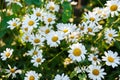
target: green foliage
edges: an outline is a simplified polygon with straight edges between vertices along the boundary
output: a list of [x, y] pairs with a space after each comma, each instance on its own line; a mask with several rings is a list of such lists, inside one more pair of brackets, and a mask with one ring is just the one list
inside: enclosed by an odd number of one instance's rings
[[67, 23], [70, 17], [71, 19], [72, 13], [72, 7], [69, 2], [63, 2], [62, 7], [63, 8], [62, 15], [62, 20], [65, 24], [66, 21]]

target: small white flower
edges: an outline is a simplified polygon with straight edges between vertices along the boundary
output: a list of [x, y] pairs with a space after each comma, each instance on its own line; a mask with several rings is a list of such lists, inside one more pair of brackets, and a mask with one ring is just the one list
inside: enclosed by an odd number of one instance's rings
[[36, 28], [37, 28], [38, 22], [37, 17], [34, 15], [29, 15], [25, 16], [25, 19], [23, 20], [22, 27], [27, 27], [31, 29]]
[[39, 8], [33, 8], [33, 15], [35, 15], [38, 19], [39, 20], [43, 21], [43, 16], [44, 10]]
[[54, 79], [55, 80], [70, 80], [70, 79], [67, 74], [66, 76], [64, 73], [61, 75], [57, 74]]
[[107, 40], [105, 41], [110, 44], [113, 40], [114, 41], [116, 40], [114, 38], [118, 36], [117, 31], [114, 29], [107, 29], [105, 32], [105, 38], [103, 38]]
[[87, 31], [84, 31], [88, 33], [86, 34], [93, 35], [94, 37], [95, 33], [96, 31], [97, 33], [100, 29], [99, 28], [100, 25], [99, 24], [97, 25], [91, 25], [93, 24], [89, 25], [91, 24], [87, 25], [86, 24], [85, 29]]
[[98, 21], [102, 20], [101, 19], [99, 15], [93, 12], [88, 11], [90, 12], [86, 13], [85, 12], [85, 17], [87, 20], [87, 22], [85, 22], [93, 26], [95, 25], [95, 26], [99, 24]]
[[20, 0], [5, 0], [6, 3], [7, 1], [7, 6], [12, 5], [10, 4], [15, 3], [21, 7], [22, 7], [22, 3], [21, 5]]
[[92, 62], [92, 64], [96, 65], [101, 63], [99, 62], [101, 61], [98, 57], [98, 55], [91, 54], [89, 55], [88, 56], [88, 60]]
[[74, 72], [75, 71], [78, 73], [85, 73], [87, 71], [87, 67], [85, 66], [83, 66], [81, 67], [78, 66], [74, 68]]
[[22, 40], [25, 42], [29, 42], [30, 40], [30, 38], [31, 34], [29, 33], [24, 33], [22, 37]]
[[20, 70], [16, 68], [18, 67], [14, 66], [13, 68], [9, 65], [8, 64], [9, 69], [6, 69], [6, 73], [8, 73], [8, 77], [12, 75], [12, 78], [15, 78], [17, 73], [21, 74], [23, 72]]
[[51, 24], [51, 25], [55, 23], [56, 17], [54, 14], [48, 13], [44, 16], [44, 23], [47, 25]]
[[104, 75], [106, 75], [106, 72], [105, 74], [104, 69], [101, 69], [101, 66], [92, 65], [91, 64], [88, 68], [87, 72], [89, 73], [88, 76], [90, 79], [95, 80], [103, 80], [101, 78], [105, 79], [104, 78]]
[[2, 52], [4, 53], [1, 53], [1, 56], [2, 60], [7, 60], [5, 59], [10, 58], [13, 52], [13, 49], [8, 48], [7, 47], [5, 51]]
[[28, 54], [26, 55], [31, 55], [29, 56], [35, 55], [42, 54], [43, 51], [38, 48], [40, 47], [34, 47], [26, 53]]
[[87, 51], [85, 48], [85, 46], [80, 43], [75, 43], [77, 44], [74, 44], [70, 46], [70, 50], [68, 51], [69, 55], [70, 58], [74, 61], [80, 62], [81, 61], [85, 59], [85, 55]]
[[25, 75], [25, 76], [24, 80], [39, 80], [39, 74], [34, 71], [30, 70], [32, 71], [28, 71]]
[[120, 15], [117, 13], [120, 12], [120, 1], [118, 0], [111, 0], [107, 1], [108, 2], [104, 5], [106, 5], [107, 13], [108, 11], [110, 15], [111, 13], [111, 17], [112, 17]]
[[47, 33], [51, 33], [49, 32], [53, 31], [52, 28], [52, 26], [45, 25], [47, 26], [42, 26], [38, 29], [39, 33], [45, 37], [49, 34]]
[[66, 35], [68, 35], [68, 34], [73, 32], [73, 30], [74, 32], [76, 28], [77, 28], [75, 24], [71, 24], [69, 23], [67, 24], [59, 23], [56, 25], [58, 30], [62, 32]]
[[62, 33], [59, 31], [54, 32], [56, 31], [50, 31], [52, 32], [48, 33], [47, 37], [46, 35], [47, 44], [51, 46], [49, 47], [57, 47], [60, 43], [61, 40], [63, 40], [63, 33]]
[[19, 18], [11, 18], [13, 19], [7, 22], [9, 25], [7, 28], [10, 28], [12, 30], [20, 25], [21, 23]]
[[59, 10], [59, 5], [55, 4], [55, 3], [51, 1], [47, 3], [46, 8], [47, 9], [53, 12], [56, 12], [54, 11], [58, 12]]
[[75, 31], [71, 33], [67, 36], [66, 41], [69, 42], [73, 42], [71, 43], [77, 42], [80, 36], [80, 35], [78, 31]]
[[30, 42], [34, 45], [44, 46], [43, 45], [43, 43], [44, 41], [46, 39], [39, 34], [34, 34], [36, 35], [32, 34], [30, 37]]
[[104, 53], [106, 55], [101, 57], [104, 58], [101, 60], [105, 61], [106, 65], [111, 66], [114, 68], [118, 66], [119, 64], [120, 66], [120, 57], [119, 57], [117, 52], [112, 52], [110, 49], [109, 51]]
[[33, 63], [33, 66], [37, 67], [43, 63], [45, 59], [43, 57], [42, 59], [42, 54], [36, 54], [38, 55], [34, 55], [32, 58], [31, 63]]

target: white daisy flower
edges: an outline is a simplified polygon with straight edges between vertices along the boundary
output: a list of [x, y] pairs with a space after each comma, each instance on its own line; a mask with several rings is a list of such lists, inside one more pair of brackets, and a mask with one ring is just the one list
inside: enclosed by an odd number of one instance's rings
[[28, 54], [26, 55], [31, 55], [29, 56], [35, 55], [42, 54], [43, 51], [38, 48], [40, 47], [34, 47], [26, 53]]
[[85, 46], [80, 43], [75, 43], [77, 44], [73, 44], [70, 46], [70, 50], [68, 51], [69, 55], [70, 58], [74, 61], [80, 62], [81, 61], [85, 59], [85, 55], [87, 51], [85, 48]]
[[24, 33], [22, 37], [22, 40], [25, 42], [29, 42], [30, 40], [30, 38], [31, 34], [29, 33]]
[[13, 68], [9, 65], [8, 64], [9, 69], [4, 69], [7, 71], [5, 72], [9, 74], [7, 75], [8, 77], [12, 75], [12, 78], [15, 78], [17, 73], [21, 74], [23, 72], [20, 70], [16, 68], [18, 67], [14, 66]]
[[73, 30], [74, 32], [76, 28], [77, 28], [75, 24], [73, 24], [67, 23], [69, 24], [58, 23], [56, 26], [58, 30], [62, 31], [65, 35], [69, 35], [68, 34], [73, 32]]
[[88, 23], [83, 22], [83, 23], [78, 25], [77, 31], [81, 32], [80, 33], [80, 35], [88, 34], [87, 33], [87, 32], [85, 28], [86, 28], [87, 24]]
[[99, 15], [93, 12], [88, 11], [90, 12], [86, 13], [85, 14], [85, 18], [87, 19], [87, 23], [93, 26], [98, 25], [98, 21], [102, 20], [101, 19]]
[[87, 72], [89, 73], [88, 76], [90, 79], [95, 80], [100, 80], [104, 79], [104, 75], [106, 75], [106, 72], [105, 74], [104, 69], [101, 69], [101, 66], [92, 65], [91, 64], [88, 68]]
[[99, 15], [101, 15], [99, 16], [103, 19], [105, 19], [109, 17], [109, 11], [108, 13], [107, 8], [101, 8], [97, 7], [93, 9], [93, 13], [94, 12]]
[[47, 9], [53, 12], [56, 12], [54, 11], [58, 12], [59, 10], [59, 5], [55, 4], [55, 3], [51, 1], [47, 3], [46, 8]]
[[33, 8], [33, 15], [35, 15], [38, 19], [39, 20], [43, 21], [43, 16], [44, 10], [39, 8]]
[[52, 28], [52, 26], [45, 25], [47, 26], [42, 26], [38, 29], [39, 33], [45, 37], [49, 34], [47, 33], [51, 33], [49, 32], [53, 31]]
[[88, 33], [87, 34], [94, 36], [96, 31], [97, 33], [99, 30], [99, 26], [97, 25], [87, 25], [86, 27], [85, 25], [85, 30], [87, 31], [84, 31]]
[[21, 3], [20, 4], [20, 0], [5, 0], [6, 3], [7, 1], [7, 6], [12, 5], [10, 4], [15, 3], [21, 7], [23, 7]]
[[109, 0], [111, 1], [107, 1], [106, 5], [105, 3], [107, 9], [107, 13], [108, 11], [110, 15], [111, 13], [111, 17], [118, 16], [118, 12], [120, 12], [120, 1], [118, 0]]
[[38, 55], [34, 55], [32, 58], [31, 63], [33, 63], [33, 66], [37, 67], [43, 63], [45, 59], [43, 57], [42, 59], [42, 54], [36, 54]]
[[1, 56], [1, 58], [3, 61], [7, 59], [8, 58], [10, 58], [13, 52], [13, 49], [8, 48], [7, 47], [5, 51], [2, 51], [4, 52], [0, 54]]
[[99, 62], [101, 61], [98, 57], [98, 55], [93, 54], [89, 54], [91, 55], [88, 55], [88, 60], [92, 62], [92, 64], [96, 65], [101, 63]]
[[11, 18], [13, 19], [7, 22], [9, 25], [7, 28], [10, 28], [12, 30], [20, 25], [21, 23], [19, 18]]
[[61, 31], [55, 31], [57, 32], [54, 31], [50, 31], [52, 32], [48, 33], [47, 37], [46, 35], [47, 44], [51, 46], [49, 47], [57, 47], [60, 43], [60, 41], [64, 39], [63, 37], [63, 33], [59, 32]]
[[37, 17], [34, 15], [30, 15], [28, 16], [29, 15], [25, 16], [25, 18], [22, 24], [23, 28], [25, 26], [31, 29], [36, 28], [37, 28], [38, 22]]
[[54, 14], [48, 13], [44, 16], [44, 23], [47, 25], [51, 24], [51, 25], [55, 23], [56, 17]]
[[32, 33], [33, 29], [33, 27], [29, 28], [31, 27], [24, 25], [23, 24], [21, 28], [22, 32], [27, 33]]
[[104, 58], [102, 60], [106, 62], [106, 65], [111, 66], [114, 68], [118, 66], [119, 64], [120, 66], [120, 57], [119, 57], [117, 52], [112, 52], [110, 49], [109, 51], [104, 53], [106, 55], [101, 57]]
[[25, 75], [25, 76], [24, 80], [39, 80], [39, 76], [37, 72], [36, 74], [36, 72], [31, 70], [32, 71], [28, 71]]
[[72, 42], [73, 43], [78, 41], [80, 36], [80, 33], [77, 31], [71, 33], [67, 36], [66, 41], [68, 42]]
[[36, 35], [32, 34], [30, 37], [30, 42], [34, 45], [44, 46], [43, 45], [43, 43], [44, 41], [46, 39], [39, 34], [34, 34]]
[[77, 73], [85, 73], [87, 71], [87, 67], [85, 66], [83, 66], [81, 67], [78, 66], [74, 68], [74, 71]]
[[61, 75], [57, 74], [54, 79], [55, 80], [70, 80], [70, 79], [67, 74], [66, 76], [64, 73]]
[[113, 40], [114, 41], [116, 40], [114, 38], [118, 36], [117, 31], [114, 29], [107, 29], [105, 32], [105, 38], [103, 38], [107, 40], [105, 41], [110, 44]]

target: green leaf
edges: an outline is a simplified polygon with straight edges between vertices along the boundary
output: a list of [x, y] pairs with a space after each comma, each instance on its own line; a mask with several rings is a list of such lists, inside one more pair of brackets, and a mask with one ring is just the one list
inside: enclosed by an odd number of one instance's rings
[[70, 73], [70, 78], [72, 78], [76, 76], [77, 76], [77, 75], [76, 71], [72, 71], [71, 75]]
[[41, 0], [33, 0], [33, 4], [37, 5], [35, 6], [40, 6], [41, 4]]
[[62, 7], [63, 7], [62, 20], [63, 22], [67, 22], [69, 19], [70, 17], [71, 19], [72, 13], [72, 7], [69, 2], [63, 2]]
[[15, 4], [14, 5], [13, 3], [12, 8], [13, 13], [16, 13], [20, 11], [21, 9], [21, 7], [19, 5]]
[[[8, 26], [7, 22], [13, 18], [15, 16], [10, 16], [2, 15], [2, 20], [0, 26], [0, 38], [1, 38], [6, 34], [7, 30], [7, 26]], [[7, 13], [2, 13], [5, 14]]]
[[31, 5], [32, 4], [32, 0], [24, 0], [27, 5]]
[[79, 80], [88, 80], [85, 78], [87, 78], [86, 74], [79, 74], [78, 76]]
[[41, 6], [43, 4], [42, 0], [24, 0], [27, 5], [32, 5], [33, 4], [37, 6]]
[[120, 42], [116, 41], [114, 43], [116, 47], [120, 50]]

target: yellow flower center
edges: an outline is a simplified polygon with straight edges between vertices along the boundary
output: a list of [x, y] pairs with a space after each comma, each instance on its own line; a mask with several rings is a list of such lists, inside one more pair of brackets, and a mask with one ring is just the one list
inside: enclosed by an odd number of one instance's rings
[[14, 67], [13, 69], [12, 67], [10, 70], [11, 73], [14, 73], [15, 71]]
[[9, 54], [11, 53], [7, 52], [5, 53], [6, 57], [9, 57], [11, 55]]
[[98, 76], [99, 74], [99, 70], [97, 69], [95, 69], [91, 72], [95, 75]]
[[94, 17], [90, 17], [89, 20], [91, 21], [95, 21], [95, 18]]
[[50, 10], [54, 10], [55, 9], [54, 6], [50, 6], [49, 8]]
[[80, 26], [80, 30], [84, 30], [84, 29], [83, 25], [81, 28]]
[[118, 6], [114, 4], [114, 6], [113, 4], [110, 8], [111, 11], [116, 11], [118, 8]]
[[113, 34], [109, 33], [109, 35], [108, 33], [109, 37], [113, 37]]
[[52, 39], [53, 42], [56, 42], [58, 40], [58, 36], [53, 36]]
[[18, 25], [15, 23], [15, 22], [11, 25], [15, 27]]
[[64, 29], [63, 31], [64, 33], [68, 32], [68, 29]]
[[42, 59], [38, 58], [37, 57], [36, 62], [41, 62], [41, 60]]
[[33, 26], [34, 25], [34, 21], [30, 20], [28, 23], [29, 26]]
[[114, 62], [114, 58], [110, 56], [107, 58], [109, 62]]
[[74, 35], [70, 35], [70, 38], [73, 39], [74, 39], [75, 36]]
[[95, 57], [93, 57], [93, 60], [96, 61], [98, 59]]
[[28, 28], [24, 28], [25, 31], [28, 31]]
[[31, 75], [29, 78], [29, 80], [35, 80], [35, 77]]
[[40, 43], [40, 39], [36, 39], [38, 38], [34, 39], [35, 44], [36, 43]]
[[26, 36], [25, 39], [28, 40], [29, 40], [29, 36]]
[[52, 18], [48, 18], [48, 22], [51, 22], [52, 20]]
[[45, 34], [47, 34], [51, 31], [48, 29], [47, 29], [45, 30]]
[[92, 32], [92, 28], [88, 28], [88, 32]]
[[36, 15], [36, 16], [40, 17], [38, 16], [41, 16], [41, 13], [37, 12]]
[[34, 50], [33, 55], [37, 55], [38, 53], [39, 52], [35, 51]]
[[82, 54], [81, 49], [77, 48], [76, 47], [73, 51], [74, 56], [80, 56]]

